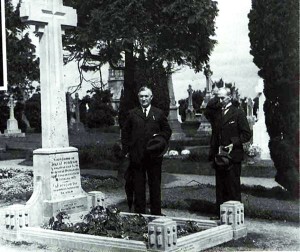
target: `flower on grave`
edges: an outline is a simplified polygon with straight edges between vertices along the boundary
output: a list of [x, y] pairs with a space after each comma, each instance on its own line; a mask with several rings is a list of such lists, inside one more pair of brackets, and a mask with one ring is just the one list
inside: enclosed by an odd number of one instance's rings
[[170, 150], [168, 154], [170, 156], [178, 156], [179, 155], [178, 151], [174, 150]]
[[186, 150], [182, 150], [181, 153], [181, 155], [186, 156], [190, 155], [191, 154], [190, 150], [184, 149]]
[[261, 148], [259, 146], [248, 143], [249, 144], [244, 145], [244, 149], [246, 154], [250, 157], [252, 157], [259, 156], [259, 155], [261, 152]]

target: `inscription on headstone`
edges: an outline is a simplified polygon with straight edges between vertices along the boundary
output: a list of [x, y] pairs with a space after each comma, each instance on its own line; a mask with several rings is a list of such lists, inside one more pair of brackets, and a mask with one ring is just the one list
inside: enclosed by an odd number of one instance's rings
[[50, 158], [51, 180], [51, 184], [52, 198], [56, 199], [63, 198], [73, 195], [77, 195], [81, 193], [80, 173], [79, 166], [78, 155], [75, 153], [68, 153], [68, 155], [64, 154], [59, 154], [51, 155]]

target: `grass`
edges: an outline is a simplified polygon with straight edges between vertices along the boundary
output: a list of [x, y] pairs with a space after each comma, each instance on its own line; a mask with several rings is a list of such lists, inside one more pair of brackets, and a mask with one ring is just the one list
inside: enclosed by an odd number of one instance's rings
[[[242, 201], [244, 204], [246, 217], [274, 220], [281, 220], [299, 222], [299, 200], [294, 200], [286, 194], [286, 198], [282, 199], [277, 199], [277, 194], [282, 188], [274, 188], [270, 190], [266, 189], [263, 191], [269, 191], [267, 195], [257, 195], [258, 188], [244, 187], [242, 190]], [[187, 187], [180, 187], [163, 190], [162, 208], [171, 208], [191, 211], [194, 212], [200, 212], [206, 214], [213, 214], [216, 212], [215, 199], [215, 187], [208, 185], [199, 185], [201, 186]], [[286, 193], [282, 192], [283, 196]]]
[[[215, 172], [211, 166], [210, 162], [204, 160], [200, 161], [195, 161], [175, 159], [164, 159], [162, 168], [164, 172], [172, 173], [185, 174], [190, 174], [205, 175], [214, 176]], [[247, 177], [257, 177], [270, 178], [274, 178], [276, 173], [276, 169], [272, 166], [253, 165], [249, 165], [243, 162], [242, 167], [242, 175], [240, 176]]]
[[[253, 187], [242, 185], [242, 201], [245, 207], [245, 213], [246, 217], [274, 220], [279, 220], [299, 222], [299, 200], [293, 199], [289, 193], [280, 187], [269, 189], [259, 186]], [[162, 189], [162, 207], [180, 210], [184, 210], [194, 212], [198, 212], [202, 214], [212, 215], [216, 213], [215, 200], [215, 187], [211, 185], [206, 185], [200, 184], [197, 186], [166, 188]], [[19, 170], [16, 175], [9, 179], [1, 179], [0, 195], [1, 197], [1, 205], [28, 200], [32, 192], [32, 174]], [[123, 211], [128, 211], [125, 199], [125, 194], [122, 182], [113, 177], [89, 176], [85, 176], [81, 179], [83, 190], [88, 191], [99, 190], [112, 196], [115, 195], [123, 195], [125, 200], [117, 206]]]

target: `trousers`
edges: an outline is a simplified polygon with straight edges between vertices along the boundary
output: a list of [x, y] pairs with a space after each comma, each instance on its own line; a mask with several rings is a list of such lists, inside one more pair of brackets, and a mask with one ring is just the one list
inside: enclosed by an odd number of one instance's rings
[[220, 205], [225, 202], [230, 200], [239, 201], [241, 202], [241, 184], [240, 180], [241, 172], [241, 163], [234, 163], [233, 162], [232, 167], [229, 171], [221, 171], [217, 169], [215, 169], [216, 175], [216, 198], [217, 214], [221, 213], [220, 212]]
[[145, 157], [140, 164], [132, 164], [133, 181], [134, 195], [134, 212], [144, 214], [146, 213], [146, 181], [148, 181], [149, 192], [150, 204], [150, 211], [152, 215], [161, 215], [161, 172], [162, 158], [154, 159], [149, 158], [151, 157]]

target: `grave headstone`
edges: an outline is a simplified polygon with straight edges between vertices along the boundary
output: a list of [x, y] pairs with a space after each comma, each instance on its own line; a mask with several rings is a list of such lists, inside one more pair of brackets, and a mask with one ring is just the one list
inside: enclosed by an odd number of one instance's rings
[[68, 120], [68, 127], [69, 131], [72, 131], [73, 127], [74, 124], [76, 120], [75, 117], [75, 107], [73, 99], [70, 92], [67, 92], [66, 95], [67, 112]]
[[169, 113], [168, 117], [168, 121], [172, 130], [171, 140], [177, 140], [185, 138], [185, 135], [182, 130], [180, 122], [178, 120], [178, 107], [176, 106], [176, 102], [174, 92], [173, 84], [172, 80], [172, 76], [171, 73], [168, 77], [168, 86], [170, 102]]
[[251, 131], [253, 128], [253, 126], [255, 122], [255, 118], [253, 114], [253, 109], [254, 103], [252, 99], [250, 98], [248, 98], [247, 101], [247, 118]]
[[75, 106], [75, 121], [74, 128], [76, 132], [85, 132], [85, 129], [83, 124], [80, 120], [80, 104], [79, 97], [78, 93], [75, 93], [75, 102], [74, 100]]
[[81, 186], [78, 152], [76, 148], [69, 146], [66, 106], [66, 97], [62, 74], [63, 64], [62, 35], [65, 28], [77, 25], [77, 17], [76, 10], [70, 7], [63, 6], [62, 0], [52, 0], [36, 1], [28, 0], [21, 3], [20, 14], [23, 21], [36, 26], [36, 31], [40, 39], [40, 70], [41, 92], [42, 137], [42, 148], [33, 151], [33, 171], [34, 177], [33, 181], [34, 189], [31, 198], [22, 206], [17, 206], [13, 205], [7, 208], [7, 212], [14, 216], [7, 225], [10, 230], [19, 225], [13, 224], [17, 221], [25, 222], [27, 226], [38, 226], [48, 222], [51, 217], [56, 215], [59, 211], [65, 211], [74, 220], [79, 219], [79, 216], [86, 213], [93, 206], [103, 204], [102, 200], [103, 196], [100, 192], [85, 193]]
[[260, 80], [256, 88], [256, 92], [258, 93], [259, 99], [259, 104], [257, 120], [253, 127], [253, 146], [258, 146], [260, 150], [260, 159], [264, 160], [268, 160], [271, 159], [268, 145], [269, 141], [269, 136], [267, 132], [265, 121], [265, 116], [263, 108], [265, 100], [265, 97], [263, 91], [263, 80]]
[[25, 137], [25, 133], [22, 133], [20, 129], [18, 127], [18, 121], [15, 119], [14, 114], [15, 103], [13, 96], [11, 95], [9, 99], [9, 101], [7, 105], [9, 107], [10, 111], [10, 116], [8, 120], [7, 121], [7, 128], [4, 132], [4, 136], [9, 137]]
[[[204, 111], [210, 99], [218, 92], [218, 88], [215, 86], [214, 90], [212, 90], [211, 71], [209, 70], [205, 72], [206, 80], [206, 94], [203, 101], [201, 105], [201, 110]], [[200, 125], [197, 131], [197, 135], [200, 136], [206, 136], [211, 135], [212, 131], [211, 125], [207, 119], [202, 112], [200, 119]]]
[[67, 93], [67, 96], [68, 100], [67, 104], [69, 108], [69, 113], [70, 115], [68, 127], [69, 129], [69, 133], [74, 134], [81, 133], [85, 132], [85, 129], [83, 123], [81, 123], [80, 118], [80, 107], [79, 97], [78, 93], [75, 93], [75, 99], [72, 98], [70, 93]]
[[194, 90], [193, 90], [191, 85], [189, 85], [188, 88], [187, 93], [188, 91], [188, 108], [186, 110], [186, 122], [193, 121], [195, 121], [195, 111], [193, 107], [192, 95]]

